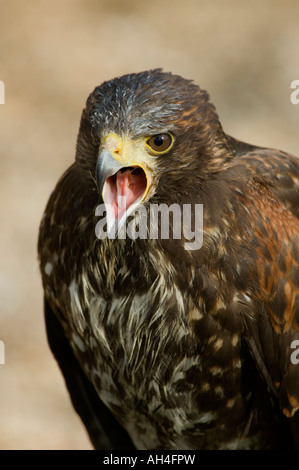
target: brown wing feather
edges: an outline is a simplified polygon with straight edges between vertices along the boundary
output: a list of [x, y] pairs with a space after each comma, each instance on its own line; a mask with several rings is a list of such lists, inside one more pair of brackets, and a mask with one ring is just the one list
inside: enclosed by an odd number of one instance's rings
[[248, 183], [249, 191], [244, 201], [253, 221], [254, 231], [249, 234], [250, 242], [256, 246], [257, 259], [256, 268], [258, 283], [256, 294], [258, 301], [258, 309], [255, 313], [253, 320], [246, 320], [249, 332], [248, 339], [254, 356], [264, 374], [271, 388], [276, 388], [281, 408], [286, 416], [290, 417], [294, 415], [299, 408], [299, 365], [293, 363], [291, 358], [294, 342], [299, 339], [299, 182], [299, 160], [282, 152], [266, 149], [248, 148], [249, 152], [242, 152], [246, 147], [236, 146], [238, 164], [245, 165], [252, 180]]
[[299, 159], [295, 156], [279, 150], [272, 149], [254, 146], [237, 140], [233, 138], [229, 137], [230, 145], [235, 154], [235, 163], [238, 167], [241, 165], [246, 167], [248, 173], [254, 180], [258, 181], [267, 187], [277, 199], [281, 201], [285, 207], [289, 209], [298, 219], [299, 217]]

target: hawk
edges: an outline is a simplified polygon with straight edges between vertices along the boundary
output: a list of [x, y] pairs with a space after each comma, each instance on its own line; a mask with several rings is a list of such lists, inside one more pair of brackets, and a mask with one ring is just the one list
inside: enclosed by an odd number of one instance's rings
[[[190, 80], [157, 69], [130, 74], [102, 83], [89, 96], [81, 117], [75, 161], [60, 179], [51, 195], [40, 225], [38, 250], [44, 293], [45, 319], [49, 345], [62, 371], [74, 406], [81, 418], [96, 449], [293, 449], [299, 446], [299, 233], [299, 159], [284, 152], [243, 143], [225, 133], [207, 93]], [[180, 219], [181, 236], [175, 236], [173, 229], [179, 225], [172, 208], [190, 209], [190, 231], [184, 230], [188, 220]], [[161, 210], [154, 222], [150, 217], [153, 207], [169, 209], [169, 237], [161, 229], [166, 212]], [[202, 208], [201, 224], [195, 220], [197, 206]], [[202, 242], [192, 247], [190, 234]], [[133, 223], [135, 228], [129, 237], [128, 225]], [[100, 219], [102, 230], [97, 234], [96, 228]], [[158, 229], [151, 238], [152, 228]]]

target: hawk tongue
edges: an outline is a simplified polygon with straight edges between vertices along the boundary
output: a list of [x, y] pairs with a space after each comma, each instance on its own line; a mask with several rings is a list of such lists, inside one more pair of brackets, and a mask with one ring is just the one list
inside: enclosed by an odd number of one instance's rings
[[105, 203], [109, 203], [114, 208], [114, 218], [120, 220], [121, 218], [133, 203], [142, 197], [146, 189], [146, 178], [142, 169], [138, 167], [138, 171], [134, 172], [135, 168], [125, 170], [123, 169], [118, 171], [113, 177], [110, 177], [106, 180], [109, 186], [109, 189], [106, 193]]

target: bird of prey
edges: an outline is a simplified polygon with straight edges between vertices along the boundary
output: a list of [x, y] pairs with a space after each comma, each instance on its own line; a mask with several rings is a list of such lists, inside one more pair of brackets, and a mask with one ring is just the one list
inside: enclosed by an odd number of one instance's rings
[[[45, 320], [49, 344], [64, 376], [74, 407], [79, 414], [96, 449], [293, 449], [299, 446], [299, 176], [299, 159], [282, 151], [250, 145], [225, 134], [208, 93], [191, 81], [159, 69], [126, 75], [103, 83], [89, 95], [81, 117], [75, 161], [60, 179], [51, 195], [40, 225], [38, 251], [44, 292]], [[178, 223], [173, 208], [190, 209], [189, 220], [179, 219], [180, 236], [173, 235]], [[169, 236], [161, 230], [167, 213], [168, 208]], [[197, 207], [202, 208], [201, 224], [195, 219]], [[149, 217], [157, 206], [161, 210], [155, 220]], [[135, 236], [129, 236], [128, 225], [135, 227]], [[103, 224], [99, 234], [96, 229], [99, 220]], [[183, 230], [190, 220], [190, 231]], [[195, 238], [201, 242], [191, 246]]]

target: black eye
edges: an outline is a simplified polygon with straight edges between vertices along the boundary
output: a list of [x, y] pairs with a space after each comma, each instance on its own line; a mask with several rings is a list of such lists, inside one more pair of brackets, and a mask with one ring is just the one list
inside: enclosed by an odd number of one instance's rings
[[173, 140], [172, 136], [170, 134], [164, 133], [166, 134], [161, 134], [155, 135], [149, 138], [146, 142], [149, 147], [155, 152], [159, 153], [163, 153], [170, 149], [171, 145], [172, 147]]

